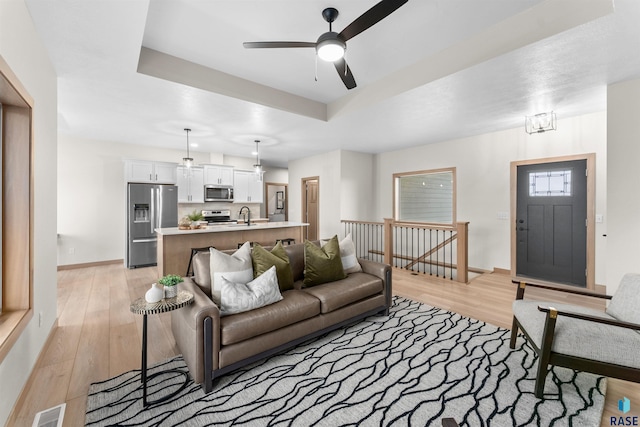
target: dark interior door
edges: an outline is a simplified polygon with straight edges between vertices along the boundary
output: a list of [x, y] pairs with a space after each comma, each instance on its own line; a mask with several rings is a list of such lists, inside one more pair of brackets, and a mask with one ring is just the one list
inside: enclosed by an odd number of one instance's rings
[[516, 226], [517, 246], [516, 251], [517, 275], [586, 287], [587, 184], [586, 169], [586, 160], [571, 161], [519, 166], [517, 170], [517, 211]]

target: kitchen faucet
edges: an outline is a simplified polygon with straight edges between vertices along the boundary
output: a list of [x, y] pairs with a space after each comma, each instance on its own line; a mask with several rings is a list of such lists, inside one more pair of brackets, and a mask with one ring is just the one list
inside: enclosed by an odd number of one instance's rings
[[240, 208], [239, 215], [243, 214], [243, 211], [246, 207], [247, 213], [247, 226], [249, 226], [251, 225], [250, 220], [250, 216], [251, 214], [250, 209], [248, 206], [244, 206]]

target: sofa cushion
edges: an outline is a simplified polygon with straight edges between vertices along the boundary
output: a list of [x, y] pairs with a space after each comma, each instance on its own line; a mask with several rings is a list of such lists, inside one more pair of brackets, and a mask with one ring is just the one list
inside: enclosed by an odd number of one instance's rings
[[321, 301], [321, 313], [327, 313], [363, 299], [373, 295], [380, 294], [383, 290], [383, 284], [382, 280], [374, 276], [363, 273], [353, 273], [344, 279], [307, 288], [303, 290]]
[[198, 252], [194, 254], [192, 262], [194, 275], [193, 280], [202, 291], [211, 299], [211, 285], [210, 262], [210, 251], [205, 252]]
[[252, 260], [254, 277], [258, 277], [274, 265], [275, 267], [279, 289], [282, 291], [293, 289], [293, 276], [288, 255], [281, 243], [279, 240], [276, 245], [270, 252], [258, 244], [254, 244], [252, 252]]
[[[640, 360], [637, 356], [637, 350], [640, 346], [640, 335], [629, 329], [606, 325], [559, 315], [556, 322], [552, 351], [557, 353], [626, 366], [640, 368]], [[546, 314], [536, 309], [539, 305], [545, 307], [550, 306], [562, 311], [568, 311], [611, 319], [613, 318], [602, 311], [578, 306], [556, 303], [525, 300], [515, 300], [512, 306], [514, 315], [537, 347], [541, 346]]]
[[220, 334], [221, 345], [227, 345], [237, 343], [245, 340], [318, 315], [320, 311], [320, 300], [302, 291], [290, 290], [282, 293], [283, 299], [276, 303], [249, 311], [220, 318], [221, 329]]
[[336, 235], [320, 248], [309, 241], [305, 241], [304, 246], [304, 260], [305, 264], [304, 277], [303, 281], [305, 286], [314, 286], [343, 279], [347, 276], [344, 272], [340, 256], [340, 246]]
[[253, 270], [251, 258], [251, 247], [249, 242], [245, 242], [233, 255], [226, 254], [214, 248], [210, 249], [211, 296], [212, 300], [220, 307], [221, 303], [220, 297], [221, 283], [220, 277], [224, 276], [228, 280], [235, 283], [247, 283], [253, 280]]
[[[288, 256], [293, 277], [294, 282], [299, 280], [303, 280], [304, 276], [304, 243], [300, 243], [296, 244], [283, 246]], [[315, 245], [318, 245], [317, 241]]]
[[609, 305], [606, 311], [609, 315], [621, 321], [640, 324], [640, 310], [638, 310], [640, 297], [640, 274], [635, 274], [629, 273], [624, 276], [621, 281], [617, 290], [613, 296]]
[[[362, 271], [362, 268], [357, 259], [355, 246], [350, 232], [345, 238], [339, 241], [340, 252], [341, 260], [343, 267], [344, 272], [348, 274]], [[324, 244], [329, 242], [325, 240], [321, 240], [321, 243]]]
[[278, 286], [278, 282], [276, 274], [276, 267], [273, 266], [265, 272], [247, 284], [239, 283], [234, 283], [226, 279], [224, 275], [220, 277], [221, 283], [221, 305], [220, 307], [221, 315], [226, 315], [248, 311], [280, 301], [282, 297]]

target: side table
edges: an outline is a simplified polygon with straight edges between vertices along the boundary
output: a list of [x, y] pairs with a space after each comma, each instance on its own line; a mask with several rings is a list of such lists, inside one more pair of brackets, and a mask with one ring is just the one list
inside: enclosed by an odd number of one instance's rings
[[[148, 303], [144, 297], [139, 298], [131, 303], [130, 307], [130, 311], [134, 313], [143, 315], [142, 354], [141, 381], [143, 385], [143, 406], [147, 406], [165, 401], [173, 397], [185, 388], [188, 383], [189, 376], [187, 372], [175, 369], [158, 372], [147, 377], [147, 315], [165, 313], [181, 308], [192, 303], [194, 299], [194, 295], [186, 291], [179, 291], [177, 297], [171, 298], [163, 299], [155, 303]], [[152, 378], [170, 372], [179, 373], [185, 375], [185, 381], [179, 389], [172, 393], [159, 399], [152, 401], [147, 401], [147, 381]]]

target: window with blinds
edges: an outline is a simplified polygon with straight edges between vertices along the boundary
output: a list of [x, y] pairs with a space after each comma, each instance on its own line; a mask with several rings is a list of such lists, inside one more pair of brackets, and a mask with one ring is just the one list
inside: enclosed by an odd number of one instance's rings
[[455, 220], [455, 168], [438, 170], [403, 173], [394, 175], [395, 191], [395, 221], [441, 224], [453, 224]]

